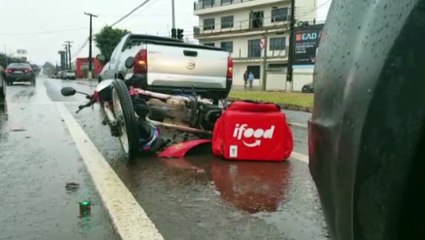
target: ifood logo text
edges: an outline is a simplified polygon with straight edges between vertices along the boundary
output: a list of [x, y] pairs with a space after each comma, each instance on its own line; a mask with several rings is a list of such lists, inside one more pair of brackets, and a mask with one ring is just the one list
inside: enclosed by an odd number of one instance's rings
[[236, 124], [233, 135], [233, 137], [239, 139], [237, 140], [242, 140], [243, 144], [248, 147], [254, 147], [261, 146], [262, 140], [265, 139], [272, 139], [274, 134], [275, 126], [273, 125], [268, 129], [260, 129], [262, 128], [255, 129], [251, 128], [246, 124]]

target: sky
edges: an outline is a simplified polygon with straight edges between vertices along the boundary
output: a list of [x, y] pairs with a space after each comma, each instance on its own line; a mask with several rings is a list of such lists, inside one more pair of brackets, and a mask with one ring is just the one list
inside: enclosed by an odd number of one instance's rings
[[[47, 60], [54, 64], [60, 60], [57, 52], [64, 49], [63, 45], [65, 41], [72, 41], [72, 57], [88, 57], [88, 45], [77, 55], [76, 54], [89, 36], [89, 18], [83, 12], [90, 12], [99, 16], [93, 19], [93, 27], [94, 33], [98, 32], [106, 25], [110, 25], [139, 5], [144, 0], [121, 0], [117, 1], [93, 0], [0, 0], [2, 11], [0, 15], [0, 52], [5, 52], [16, 55], [18, 49], [27, 49], [27, 57], [30, 62], [37, 64], [44, 64]], [[150, 0], [148, 3], [115, 27], [129, 30], [135, 33], [143, 33], [164, 36], [169, 35], [171, 27], [171, 0]], [[194, 0], [175, 0], [176, 27], [184, 29], [184, 35], [193, 40], [193, 26], [198, 25], [198, 18], [193, 15], [193, 6]], [[326, 4], [318, 9], [321, 18], [327, 15], [327, 7]], [[330, 3], [330, 0], [318, 0], [318, 6], [326, 2]], [[96, 48], [94, 55], [99, 52]]]

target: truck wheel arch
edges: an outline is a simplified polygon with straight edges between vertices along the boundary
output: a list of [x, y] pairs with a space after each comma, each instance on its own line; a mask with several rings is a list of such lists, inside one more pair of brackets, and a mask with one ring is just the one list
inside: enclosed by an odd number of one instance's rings
[[[353, 198], [353, 217], [354, 239], [361, 239], [379, 235], [383, 239], [394, 239], [409, 238], [398, 234], [411, 232], [411, 228], [422, 229], [415, 226], [424, 222], [423, 217], [411, 219], [412, 215], [405, 212], [416, 208], [417, 214], [424, 213], [424, 207], [420, 205], [412, 206], [417, 198], [423, 199], [423, 190], [412, 192], [411, 187], [418, 182], [424, 182], [423, 178], [416, 178], [417, 170], [423, 172], [425, 168], [415, 169], [419, 167], [425, 167], [422, 159], [417, 159], [418, 154], [424, 156], [423, 151], [420, 147], [425, 139], [425, 110], [423, 106], [425, 99], [423, 92], [425, 85], [425, 73], [423, 69], [425, 49], [423, 47], [424, 32], [419, 33], [416, 29], [423, 29], [423, 17], [423, 13], [418, 6], [411, 13], [395, 40], [387, 56], [377, 81], [372, 89], [362, 89], [368, 91], [371, 96], [357, 147], [358, 151]], [[353, 95], [360, 98], [361, 94], [354, 93]], [[406, 223], [412, 223], [401, 225], [401, 219]], [[403, 225], [408, 228], [400, 229]]]

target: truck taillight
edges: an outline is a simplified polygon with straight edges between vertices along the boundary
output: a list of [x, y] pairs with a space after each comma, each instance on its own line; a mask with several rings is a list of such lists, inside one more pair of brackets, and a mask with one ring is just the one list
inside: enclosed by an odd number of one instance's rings
[[136, 74], [146, 74], [147, 72], [148, 65], [147, 56], [147, 50], [145, 49], [141, 49], [137, 54], [135, 58], [134, 66], [133, 71]]
[[231, 57], [229, 55], [227, 65], [227, 80], [232, 81], [233, 75], [233, 61]]

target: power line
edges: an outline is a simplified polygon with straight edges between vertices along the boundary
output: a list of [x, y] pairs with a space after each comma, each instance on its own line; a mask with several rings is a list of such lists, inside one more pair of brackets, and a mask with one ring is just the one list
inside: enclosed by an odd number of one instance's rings
[[89, 37], [88, 36], [84, 42], [73, 55], [76, 59], [77, 57], [84, 49], [87, 45], [89, 41]]
[[48, 34], [61, 33], [65, 32], [78, 31], [85, 30], [88, 28], [76, 28], [74, 29], [55, 30], [51, 31], [36, 32], [18, 33], [0, 33], [0, 35], [7, 35], [11, 36], [22, 35], [41, 35]]
[[133, 13], [138, 10], [138, 9], [142, 7], [150, 1], [151, 0], [146, 0], [141, 4], [139, 5], [131, 11], [122, 17], [110, 26], [112, 27], [116, 25], [128, 17]]
[[[131, 11], [112, 24], [111, 27], [115, 26], [116, 25], [128, 17], [136, 11], [142, 7], [150, 1], [151, 0], [146, 0], [146, 1], [139, 5]], [[74, 55], [76, 57], [80, 54], [82, 50], [86, 47], [89, 42], [89, 37], [88, 37], [81, 46], [78, 50]]]
[[316, 7], [312, 9], [312, 10], [300, 17], [299, 18], [305, 17], [306, 16], [312, 13], [316, 10], [318, 10], [318, 9], [323, 7], [327, 4], [333, 0], [329, 0], [325, 2], [320, 5], [319, 5]]
[[[116, 25], [122, 21], [143, 6], [151, 0], [147, 0], [141, 4], [134, 9], [130, 12], [122, 17], [110, 26], [112, 27]], [[87, 45], [89, 42], [89, 37], [87, 37], [83, 43], [77, 51], [72, 55], [76, 57], [83, 51], [83, 50]]]

